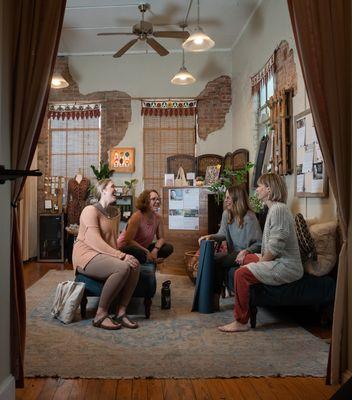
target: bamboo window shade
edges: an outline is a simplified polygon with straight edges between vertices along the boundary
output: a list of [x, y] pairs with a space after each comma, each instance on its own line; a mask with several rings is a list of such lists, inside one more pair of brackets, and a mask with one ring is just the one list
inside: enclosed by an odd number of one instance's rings
[[164, 184], [164, 174], [167, 173], [167, 157], [178, 154], [186, 154], [194, 156], [195, 152], [195, 145], [196, 123], [195, 115], [169, 116], [164, 116], [144, 115], [144, 127], [143, 131], [144, 151], [144, 185], [145, 189], [157, 189], [161, 195]]
[[60, 176], [68, 178], [74, 177], [80, 169], [83, 175], [90, 178], [94, 175], [89, 165], [98, 165], [100, 156], [99, 152], [100, 144], [100, 117], [95, 117], [91, 118], [71, 119], [57, 119], [49, 118], [49, 175], [54, 176]]

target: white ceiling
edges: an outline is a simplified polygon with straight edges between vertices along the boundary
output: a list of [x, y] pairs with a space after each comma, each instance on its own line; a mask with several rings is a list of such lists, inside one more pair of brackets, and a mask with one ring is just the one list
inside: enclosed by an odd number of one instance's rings
[[[113, 54], [135, 36], [97, 36], [97, 32], [132, 32], [132, 26], [140, 21], [141, 15], [137, 5], [144, 1], [122, 0], [68, 0], [67, 4], [59, 50], [59, 55], [108, 55]], [[215, 42], [214, 50], [229, 50], [237, 40], [249, 19], [261, 0], [200, 0], [200, 25], [203, 29]], [[154, 31], [163, 30], [179, 30], [179, 24], [185, 20], [190, 3], [192, 2], [189, 12], [187, 30], [191, 32], [196, 27], [197, 15], [197, 0], [148, 0], [151, 9], [145, 13], [145, 20], [153, 23]], [[171, 52], [181, 51], [181, 40], [156, 38], [157, 40]], [[146, 53], [145, 43], [139, 41], [127, 53]], [[148, 46], [148, 53], [154, 53]]]

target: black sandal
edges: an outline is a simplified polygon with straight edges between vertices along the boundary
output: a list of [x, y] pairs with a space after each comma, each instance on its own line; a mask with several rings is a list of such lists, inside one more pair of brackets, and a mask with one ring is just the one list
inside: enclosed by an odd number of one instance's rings
[[[113, 320], [121, 325], [126, 328], [132, 329], [136, 329], [139, 326], [137, 322], [132, 320], [128, 318], [128, 317], [125, 312], [123, 315], [119, 316], [115, 315], [113, 318]], [[127, 319], [127, 323], [126, 321]]]
[[[121, 329], [121, 324], [108, 315], [105, 315], [105, 316], [96, 321], [92, 320], [92, 324], [94, 327], [103, 329], [108, 330], [116, 330]], [[109, 319], [112, 323], [113, 321], [114, 326], [105, 326], [101, 324], [107, 319]]]

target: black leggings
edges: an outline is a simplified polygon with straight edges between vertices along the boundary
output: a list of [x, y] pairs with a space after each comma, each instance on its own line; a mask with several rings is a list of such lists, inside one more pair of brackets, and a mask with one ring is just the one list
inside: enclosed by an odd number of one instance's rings
[[[126, 246], [120, 249], [124, 253], [132, 255], [141, 263], [139, 264], [143, 264], [147, 262], [147, 254], [140, 248], [136, 246]], [[166, 258], [172, 254], [173, 252], [173, 247], [171, 244], [165, 243], [158, 251], [157, 257], [160, 258]], [[147, 249], [151, 252], [154, 248], [156, 243], [153, 243], [149, 245]]]
[[238, 253], [234, 253], [228, 254], [219, 253], [215, 254], [214, 259], [214, 293], [221, 294], [224, 281], [227, 282], [227, 276], [228, 270], [232, 267], [237, 267], [240, 265], [235, 261]]

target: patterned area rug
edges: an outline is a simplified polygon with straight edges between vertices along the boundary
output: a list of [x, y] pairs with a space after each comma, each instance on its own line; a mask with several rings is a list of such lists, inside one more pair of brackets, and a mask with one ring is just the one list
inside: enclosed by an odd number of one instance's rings
[[[91, 324], [91, 319], [81, 320], [78, 313], [74, 323], [65, 325], [50, 317], [50, 310], [57, 282], [74, 278], [71, 271], [50, 271], [34, 285], [27, 290], [27, 333], [25, 371], [27, 377], [38, 376], [72, 378], [125, 378], [144, 377], [167, 378], [193, 378], [259, 376], [325, 376], [329, 347], [326, 342], [315, 337], [294, 323], [263, 310], [259, 310], [257, 328], [241, 334], [227, 334], [217, 331], [217, 326], [231, 321], [233, 315], [232, 298], [222, 300], [221, 312], [208, 315], [190, 312], [194, 288], [188, 277], [158, 275], [158, 290], [153, 302], [151, 320], [145, 320], [142, 313], [136, 316], [141, 328], [134, 330], [123, 329], [111, 332], [95, 328]], [[172, 310], [160, 310], [160, 283], [168, 278], [172, 280]], [[91, 302], [90, 317], [94, 315], [93, 305]]]

